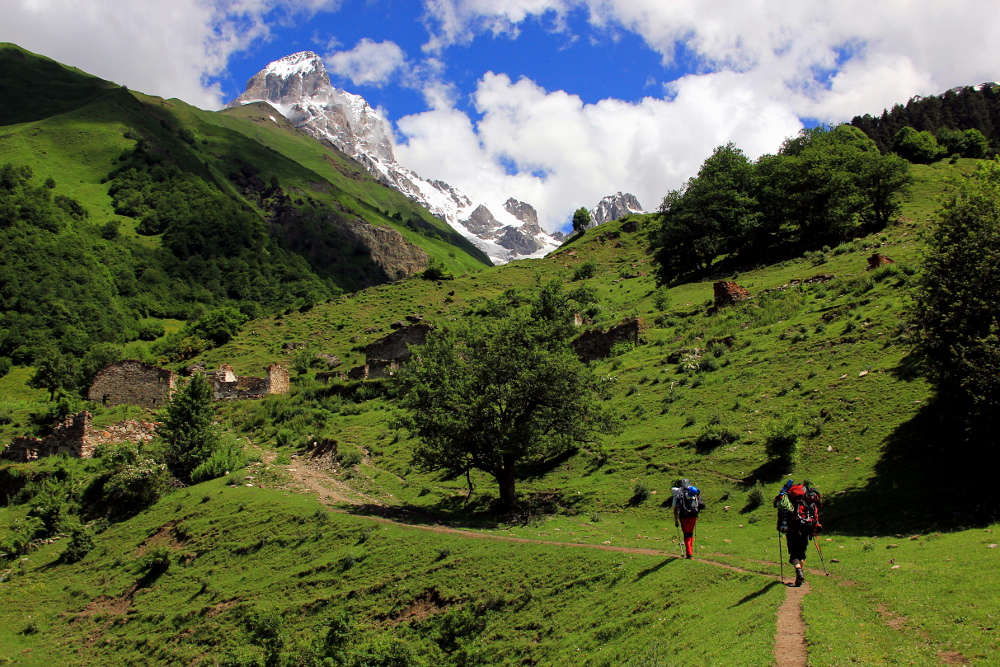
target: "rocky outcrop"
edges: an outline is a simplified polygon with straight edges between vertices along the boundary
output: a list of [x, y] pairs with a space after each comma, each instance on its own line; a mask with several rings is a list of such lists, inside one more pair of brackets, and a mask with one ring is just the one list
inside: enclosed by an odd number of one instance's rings
[[543, 247], [531, 230], [527, 224], [520, 228], [509, 227], [505, 227], [502, 233], [497, 237], [497, 243], [501, 246], [510, 250], [515, 254], [520, 255], [531, 255]]
[[374, 264], [391, 280], [400, 280], [420, 272], [427, 268], [429, 257], [424, 251], [409, 242], [397, 231], [389, 227], [378, 227], [370, 224], [363, 220], [358, 219], [346, 221], [346, 226], [350, 233], [360, 244], [369, 249]]
[[474, 234], [481, 237], [490, 237], [495, 230], [501, 226], [486, 206], [480, 204], [473, 212], [470, 217], [463, 222], [467, 229]]
[[740, 286], [735, 282], [731, 281], [718, 281], [713, 284], [714, 294], [714, 304], [715, 308], [720, 308], [737, 304], [751, 298], [749, 290]]
[[504, 204], [504, 209], [519, 220], [529, 225], [532, 225], [537, 228], [539, 224], [537, 212], [532, 206], [524, 202], [519, 201], [513, 198], [509, 198]]
[[867, 270], [870, 271], [874, 270], [882, 266], [896, 263], [892, 259], [879, 253], [874, 253], [868, 260]]

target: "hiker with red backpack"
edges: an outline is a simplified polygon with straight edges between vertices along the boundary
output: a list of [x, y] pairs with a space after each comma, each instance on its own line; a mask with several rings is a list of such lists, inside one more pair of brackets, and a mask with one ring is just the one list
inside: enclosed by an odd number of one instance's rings
[[821, 496], [818, 490], [809, 486], [809, 481], [797, 485], [789, 478], [774, 501], [774, 506], [778, 511], [777, 531], [785, 534], [789, 555], [789, 562], [795, 567], [795, 579], [794, 586], [801, 586], [804, 582], [804, 564], [809, 543], [822, 529], [819, 519], [819, 509], [821, 505]]
[[683, 532], [684, 546], [687, 560], [693, 558], [693, 549], [694, 535], [698, 514], [705, 506], [700, 497], [700, 489], [690, 484], [689, 479], [681, 479], [678, 487], [672, 487], [673, 497], [672, 503], [675, 527], [680, 526]]

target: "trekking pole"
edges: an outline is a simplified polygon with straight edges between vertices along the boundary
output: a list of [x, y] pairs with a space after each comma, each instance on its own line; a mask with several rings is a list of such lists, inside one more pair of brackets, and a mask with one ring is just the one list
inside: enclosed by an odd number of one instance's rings
[[820, 547], [817, 535], [814, 535], [814, 542], [820, 557], [824, 572], [826, 576], [830, 576], [830, 574], [827, 570], [821, 548]]
[[780, 579], [782, 584], [784, 584], [783, 569], [783, 551], [781, 541], [782, 543], [782, 535], [779, 531], [778, 539], [779, 551], [779, 565]]

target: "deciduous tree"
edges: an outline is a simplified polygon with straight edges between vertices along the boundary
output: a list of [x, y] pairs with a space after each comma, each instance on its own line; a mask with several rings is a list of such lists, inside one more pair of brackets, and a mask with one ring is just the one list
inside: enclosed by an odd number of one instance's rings
[[915, 314], [920, 330], [919, 346], [931, 376], [937, 385], [940, 398], [948, 403], [951, 414], [964, 416], [974, 442], [981, 445], [995, 443], [1000, 403], [1000, 313], [997, 307], [997, 295], [1000, 289], [1000, 162], [981, 163], [971, 178], [965, 180], [944, 204], [929, 242], [929, 250], [920, 284]]
[[517, 507], [516, 481], [525, 467], [565, 452], [583, 441], [592, 440], [598, 432], [612, 430], [615, 424], [602, 407], [600, 382], [589, 369], [578, 360], [566, 340], [547, 320], [538, 320], [523, 312], [503, 317], [488, 318], [432, 331], [425, 345], [417, 349], [401, 380], [404, 388], [402, 400], [411, 428], [421, 438], [413, 459], [421, 468], [461, 474], [475, 468], [496, 478], [502, 507], [509, 509]]

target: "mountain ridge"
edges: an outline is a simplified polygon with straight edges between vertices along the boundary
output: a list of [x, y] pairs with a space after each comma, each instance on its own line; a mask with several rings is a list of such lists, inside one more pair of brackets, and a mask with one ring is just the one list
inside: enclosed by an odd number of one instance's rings
[[[336, 147], [362, 164], [375, 178], [419, 203], [486, 252], [495, 264], [522, 258], [541, 257], [558, 247], [562, 239], [541, 229], [537, 223], [537, 213], [532, 224], [511, 213], [507, 204], [475, 201], [457, 188], [441, 180], [425, 179], [396, 161], [392, 148], [392, 134], [387, 122], [361, 97], [333, 86], [320, 57], [310, 50], [286, 56], [267, 65], [249, 80], [245, 91], [227, 106], [231, 108], [254, 102], [267, 102], [296, 126], [323, 142]], [[484, 213], [484, 208], [497, 224], [483, 227]], [[514, 200], [517, 211], [530, 205]]]

